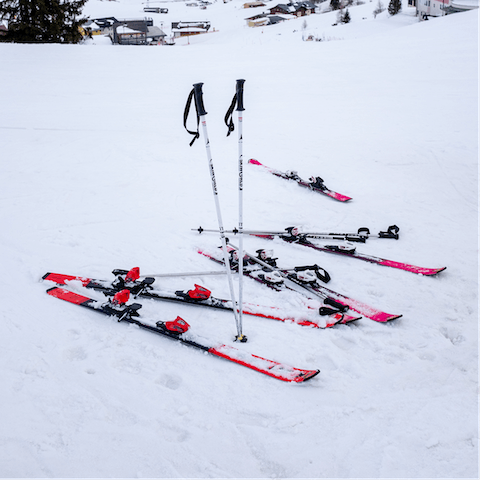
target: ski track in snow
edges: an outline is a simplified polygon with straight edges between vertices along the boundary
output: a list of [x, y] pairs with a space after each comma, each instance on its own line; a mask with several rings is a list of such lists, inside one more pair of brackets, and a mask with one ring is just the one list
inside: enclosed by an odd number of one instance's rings
[[[352, 23], [333, 27], [337, 13], [310, 16], [302, 32], [303, 18], [264, 28], [246, 28], [244, 18], [264, 9], [243, 9], [237, 0], [199, 10], [179, 2], [168, 3], [169, 15], [151, 15], [168, 33], [171, 20], [210, 19], [217, 32], [178, 41], [174, 47], [113, 47], [102, 37], [80, 46], [0, 44], [2, 107], [0, 126], [1, 163], [0, 242], [2, 262], [0, 332], [1, 385], [0, 477], [312, 478], [478, 478], [478, 20], [476, 11], [418, 22], [410, 7], [394, 18], [384, 13], [373, 19], [374, 2], [350, 8]], [[192, 227], [217, 228], [203, 137], [189, 148], [190, 137], [182, 127], [183, 109], [192, 84], [203, 81], [208, 128], [224, 224], [229, 230], [237, 225], [237, 131], [227, 138], [223, 117], [233, 96], [236, 78], [245, 78], [244, 147], [244, 228], [275, 230], [299, 224], [306, 230], [354, 231], [365, 226], [376, 232], [396, 223], [400, 228], [400, 240], [371, 239], [356, 248], [364, 253], [427, 267], [448, 267], [436, 277], [425, 277], [276, 241], [245, 238], [245, 250], [273, 249], [281, 267], [318, 263], [333, 276], [329, 288], [403, 317], [384, 326], [364, 318], [351, 325], [321, 330], [244, 315], [243, 328], [250, 341], [234, 347], [301, 368], [320, 368], [321, 374], [305, 384], [287, 384], [45, 295], [44, 273], [57, 272], [111, 280], [111, 269], [138, 266], [144, 273], [216, 270], [220, 267], [197, 253], [198, 248], [213, 251], [219, 244], [218, 236], [191, 232]], [[191, 325], [191, 334], [210, 344], [234, 344], [235, 326], [231, 313], [142, 299], [142, 315], [150, 322], [183, 316]], [[300, 176], [321, 175], [328, 187], [354, 198], [345, 205], [268, 174], [246, 163], [251, 157], [280, 170], [297, 170]], [[245, 301], [297, 310], [304, 308], [302, 296], [275, 292], [245, 278]], [[105, 2], [90, 0], [83, 11], [90, 16], [143, 17], [143, 4], [137, 1]], [[199, 282], [221, 298], [230, 297], [225, 277], [205, 276], [156, 280], [163, 289], [186, 290]], [[303, 33], [333, 41], [302, 42]], [[87, 294], [102, 301], [104, 295], [89, 290]]]

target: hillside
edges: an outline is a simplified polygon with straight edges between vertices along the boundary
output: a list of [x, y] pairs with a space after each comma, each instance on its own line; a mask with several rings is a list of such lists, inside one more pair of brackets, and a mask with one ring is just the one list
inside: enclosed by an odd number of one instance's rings
[[[399, 16], [373, 15], [374, 1], [351, 8], [352, 24], [335, 26], [336, 12], [309, 16], [304, 31], [302, 18], [263, 28], [248, 28], [244, 19], [253, 13], [236, 0], [196, 10], [179, 2], [158, 3], [169, 7], [168, 15], [155, 15], [156, 24], [207, 19], [217, 31], [178, 41], [175, 46], [113, 46], [108, 39], [97, 38], [82, 45], [0, 45], [2, 106], [0, 141], [2, 156], [0, 228], [2, 308], [0, 326], [1, 394], [0, 477], [22, 478], [478, 478], [478, 11], [419, 22], [407, 6]], [[193, 83], [203, 82], [209, 136], [224, 223], [230, 229], [238, 224], [237, 132], [228, 137], [223, 119], [239, 78], [245, 78], [244, 159], [254, 158], [280, 170], [297, 170], [300, 176], [320, 175], [329, 187], [354, 199], [342, 204], [244, 164], [244, 227], [275, 230], [298, 224], [308, 231], [355, 231], [362, 226], [376, 232], [396, 223], [400, 228], [400, 240], [372, 239], [356, 246], [359, 252], [427, 267], [448, 267], [437, 276], [428, 277], [276, 241], [245, 238], [245, 250], [272, 249], [281, 266], [318, 264], [331, 274], [329, 288], [402, 317], [385, 325], [367, 319], [325, 330], [243, 316], [246, 344], [234, 344], [235, 322], [230, 313], [163, 302], [143, 301], [142, 316], [152, 323], [181, 316], [192, 326], [188, 333], [197, 341], [224, 344], [301, 368], [319, 368], [321, 373], [305, 384], [288, 384], [45, 295], [51, 284], [40, 280], [47, 271], [112, 279], [111, 269], [138, 266], [143, 274], [215, 270], [221, 268], [197, 253], [198, 247], [212, 251], [219, 245], [218, 235], [198, 235], [190, 229], [218, 227], [203, 136], [190, 147], [191, 136], [183, 129], [183, 110]], [[304, 313], [301, 295], [273, 291], [245, 278], [245, 301]], [[223, 299], [230, 295], [224, 276], [158, 278], [157, 284], [174, 291], [188, 289], [198, 282]], [[89, 1], [84, 12], [90, 16], [143, 17], [143, 3], [131, 1]], [[301, 41], [308, 35], [323, 41]]]

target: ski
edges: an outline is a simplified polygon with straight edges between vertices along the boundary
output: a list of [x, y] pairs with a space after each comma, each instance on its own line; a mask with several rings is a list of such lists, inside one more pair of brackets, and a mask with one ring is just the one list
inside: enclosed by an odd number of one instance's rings
[[281, 178], [295, 181], [300, 186], [305, 187], [339, 201], [344, 202], [351, 200], [351, 197], [335, 192], [327, 188], [324, 183], [322, 178], [318, 177], [311, 177], [309, 182], [306, 181], [300, 178], [295, 171], [288, 172], [284, 172], [268, 167], [265, 165], [254, 159], [249, 159], [248, 163], [255, 165], [261, 166], [274, 175]]
[[[117, 278], [112, 282], [84, 277], [54, 273], [46, 273], [42, 278], [60, 285], [67, 285], [71, 282], [80, 282], [83, 287], [100, 291], [107, 295], [112, 296], [124, 289], [128, 289], [133, 296], [213, 308], [221, 310], [233, 311], [233, 305], [231, 300], [217, 298], [211, 295], [211, 291], [199, 285], [195, 284], [193, 289], [185, 291], [173, 291], [153, 289], [154, 278], [146, 277], [140, 280], [139, 270], [137, 267], [129, 271], [117, 269], [112, 272]], [[345, 323], [345, 317], [342, 313], [336, 312], [329, 315], [325, 325], [319, 323], [317, 319], [304, 316], [285, 316], [278, 307], [256, 305], [243, 302], [242, 313], [254, 316], [288, 323], [292, 322], [300, 325], [323, 329], [332, 327], [338, 323]]]
[[317, 369], [313, 370], [300, 369], [239, 350], [228, 345], [207, 346], [184, 334], [190, 329], [188, 323], [180, 317], [168, 322], [157, 322], [155, 326], [138, 320], [139, 315], [138, 311], [142, 306], [137, 303], [127, 305], [129, 294], [128, 290], [118, 292], [113, 300], [103, 303], [97, 301], [93, 299], [76, 293], [61, 287], [54, 287], [46, 291], [49, 295], [62, 300], [97, 311], [106, 315], [116, 317], [119, 322], [126, 322], [137, 326], [141, 328], [213, 355], [238, 364], [282, 381], [299, 383], [309, 380], [321, 372]]
[[[244, 267], [244, 275], [276, 291], [291, 290], [302, 294], [308, 298], [318, 300], [319, 293], [310, 294], [312, 293], [305, 289], [306, 285], [300, 278], [307, 278], [310, 284], [315, 283], [315, 269], [316, 265], [308, 267], [295, 267], [298, 269], [286, 270], [281, 270], [282, 274], [288, 277], [288, 279], [302, 288], [302, 292], [286, 284], [280, 272], [276, 267], [256, 268], [252, 268], [251, 264]], [[342, 319], [334, 324], [345, 324], [357, 321], [363, 317], [359, 316], [346, 314], [347, 307], [342, 303], [336, 301], [328, 296], [323, 296], [324, 305], [318, 309], [319, 314], [336, 318], [340, 315]], [[199, 253], [219, 264], [223, 264], [223, 259], [219, 256], [202, 250], [198, 250]], [[235, 249], [230, 246], [229, 251], [233, 255]], [[317, 310], [315, 307], [307, 306], [308, 308]], [[233, 260], [232, 270], [236, 267]], [[368, 309], [369, 313], [372, 314], [372, 309]], [[248, 258], [254, 258], [247, 254]], [[331, 323], [327, 320], [327, 326]]]
[[[353, 258], [375, 264], [385, 266], [426, 276], [433, 276], [445, 270], [447, 267], [433, 268], [427, 268], [390, 260], [357, 252], [355, 246], [351, 245], [327, 245], [321, 246], [313, 243], [307, 238], [301, 234], [295, 235], [293, 231], [277, 237], [289, 243], [293, 243], [311, 248], [315, 250]], [[273, 240], [278, 235], [252, 235], [259, 237]]]
[[[403, 315], [392, 314], [379, 310], [371, 306], [325, 287], [317, 282], [304, 283], [292, 275], [292, 270], [281, 269], [276, 266], [276, 259], [272, 259], [268, 262], [249, 254], [245, 254], [253, 261], [265, 267], [264, 271], [261, 269], [248, 271], [244, 271], [245, 275], [268, 286], [273, 289], [279, 291], [285, 288], [291, 290], [300, 291], [287, 285], [284, 281], [285, 277], [304, 289], [303, 294], [312, 299], [316, 299], [321, 298], [325, 304], [344, 312], [349, 309], [353, 310], [370, 319], [381, 323], [385, 323], [399, 318]], [[218, 263], [222, 261], [220, 257], [201, 250], [198, 252]], [[235, 249], [230, 243], [232, 255]]]

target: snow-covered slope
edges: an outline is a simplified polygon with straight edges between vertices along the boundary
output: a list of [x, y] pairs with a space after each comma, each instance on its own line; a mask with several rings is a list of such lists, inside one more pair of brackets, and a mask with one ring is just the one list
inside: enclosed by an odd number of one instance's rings
[[[171, 47], [120, 47], [97, 39], [85, 45], [0, 45], [2, 76], [0, 249], [2, 258], [0, 332], [0, 476], [7, 477], [303, 478], [404, 477], [466, 478], [478, 476], [478, 18], [476, 10], [419, 23], [409, 8], [393, 18], [384, 13], [373, 18], [374, 1], [350, 9], [352, 24], [332, 26], [337, 14], [329, 13], [298, 19], [265, 28], [247, 28], [244, 18], [253, 14], [238, 0], [198, 10], [178, 2], [168, 3], [169, 15], [152, 15], [168, 31], [170, 21], [210, 19], [217, 32], [184, 40]], [[236, 78], [245, 78], [244, 155], [281, 170], [296, 169], [301, 176], [320, 175], [329, 187], [354, 198], [344, 205], [244, 165], [244, 227], [278, 230], [296, 224], [308, 230], [350, 231], [365, 226], [375, 232], [395, 223], [400, 227], [400, 240], [369, 240], [359, 251], [427, 267], [448, 267], [437, 277], [426, 277], [267, 240], [244, 239], [247, 251], [272, 247], [282, 266], [318, 263], [332, 274], [331, 288], [402, 317], [386, 326], [364, 318], [353, 325], [324, 330], [243, 317], [248, 342], [235, 347], [304, 368], [320, 368], [321, 374], [304, 385], [286, 384], [49, 297], [41, 277], [47, 271], [111, 278], [111, 269], [139, 266], [144, 274], [219, 269], [197, 253], [197, 247], [215, 249], [219, 237], [193, 234], [190, 228], [217, 226], [203, 137], [189, 148], [190, 137], [183, 128], [183, 109], [192, 84], [203, 81], [209, 134], [225, 227], [237, 225], [237, 135], [227, 137], [223, 118], [233, 96]], [[144, 300], [143, 315], [156, 321], [182, 315], [191, 325], [191, 334], [205, 341], [233, 344], [236, 327], [231, 314]], [[245, 279], [246, 301], [301, 310], [300, 297], [276, 293]], [[129, 1], [107, 2], [89, 1], [84, 12], [91, 16], [142, 17], [144, 3]], [[158, 279], [165, 289], [186, 289], [199, 282], [220, 297], [229, 297], [225, 277]], [[326, 41], [304, 43], [301, 36], [314, 35]]]

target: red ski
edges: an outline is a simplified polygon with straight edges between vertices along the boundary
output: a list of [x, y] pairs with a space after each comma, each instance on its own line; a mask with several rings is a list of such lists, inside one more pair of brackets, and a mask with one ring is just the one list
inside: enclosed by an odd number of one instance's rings
[[120, 321], [136, 325], [141, 328], [206, 352], [254, 370], [282, 381], [300, 383], [308, 380], [320, 373], [318, 369], [310, 370], [297, 368], [242, 351], [228, 345], [209, 346], [200, 343], [193, 339], [186, 336], [189, 326], [187, 322], [178, 316], [174, 321], [157, 322], [155, 326], [143, 322], [137, 319], [141, 305], [136, 303], [128, 305], [126, 303], [130, 295], [128, 290], [119, 291], [110, 301], [103, 303], [60, 287], [54, 287], [46, 291], [49, 295], [77, 305], [85, 307], [107, 315], [116, 317]]
[[[155, 279], [147, 277], [141, 282], [138, 267], [129, 271], [117, 269], [113, 273], [118, 276], [114, 282], [93, 279], [86, 277], [52, 273], [44, 274], [43, 279], [61, 285], [67, 285], [71, 282], [80, 282], [83, 287], [94, 289], [112, 295], [125, 288], [129, 290], [135, 296], [188, 304], [232, 311], [233, 307], [231, 300], [213, 297], [210, 291], [196, 284], [193, 289], [186, 291], [170, 291], [155, 289], [151, 286]], [[269, 306], [264, 306], [247, 303], [243, 303], [242, 313], [250, 315], [285, 322], [292, 322], [304, 326], [323, 329], [332, 327], [338, 323], [342, 324], [357, 320], [362, 317], [353, 317], [340, 312], [332, 314], [326, 317], [326, 321], [320, 321], [313, 315], [306, 316], [298, 315], [284, 315], [280, 308]]]
[[[377, 309], [364, 303], [341, 294], [327, 288], [322, 285], [302, 284], [294, 279], [293, 275], [289, 275], [289, 270], [282, 269], [273, 264], [267, 264], [259, 258], [244, 252], [253, 261], [285, 276], [285, 280], [293, 281], [296, 285], [301, 286], [304, 290], [304, 295], [311, 299], [322, 298], [325, 304], [330, 305], [336, 305], [343, 308], [342, 312], [347, 309], [351, 309], [372, 320], [383, 323], [400, 318], [402, 315], [391, 314]], [[275, 290], [280, 291], [284, 288], [297, 291], [290, 286], [284, 281], [276, 283], [267, 280], [257, 273], [263, 271], [260, 269], [246, 272], [244, 274], [265, 285]], [[199, 253], [218, 263], [223, 264], [222, 256], [209, 253], [198, 249]], [[230, 243], [231, 251], [236, 250]]]

